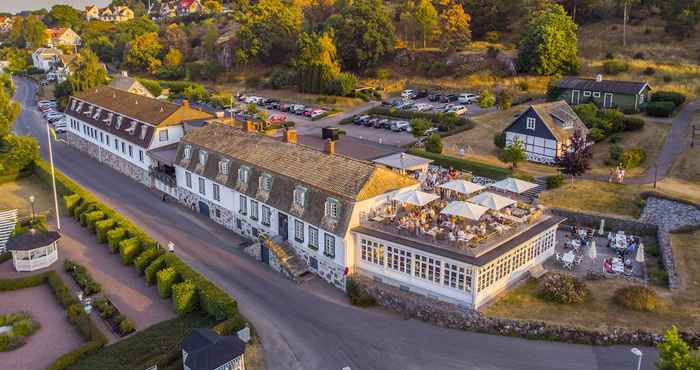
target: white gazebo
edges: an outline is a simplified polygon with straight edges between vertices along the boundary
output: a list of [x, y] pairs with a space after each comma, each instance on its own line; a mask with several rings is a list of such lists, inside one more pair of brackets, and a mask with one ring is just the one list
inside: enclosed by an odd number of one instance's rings
[[489, 192], [483, 192], [469, 199], [470, 202], [475, 203], [493, 210], [500, 210], [506, 207], [517, 203], [515, 200], [496, 194]]
[[33, 271], [47, 267], [57, 261], [58, 257], [58, 244], [57, 242], [60, 237], [59, 233], [55, 231], [42, 231], [34, 229], [30, 229], [29, 231], [13, 237], [7, 242], [6, 249], [12, 253], [13, 264], [16, 271], [20, 272], [27, 271]]
[[510, 177], [505, 179], [501, 180], [490, 185], [490, 187], [513, 193], [521, 194], [538, 186], [536, 184], [515, 178]]
[[461, 217], [464, 218], [476, 221], [478, 221], [485, 212], [489, 209], [477, 204], [467, 202], [459, 201], [453, 201], [448, 204], [441, 212], [443, 214]]

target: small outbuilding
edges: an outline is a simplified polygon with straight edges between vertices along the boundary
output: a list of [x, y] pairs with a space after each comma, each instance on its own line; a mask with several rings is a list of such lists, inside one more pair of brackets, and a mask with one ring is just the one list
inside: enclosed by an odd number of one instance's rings
[[229, 336], [221, 336], [210, 329], [194, 329], [189, 335], [184, 338], [182, 344], [183, 364], [184, 370], [245, 370], [245, 361], [244, 356], [245, 348], [245, 344], [237, 335]]
[[650, 99], [650, 94], [651, 88], [648, 83], [641, 81], [631, 81], [609, 80], [603, 79], [602, 75], [598, 75], [595, 79], [577, 78], [568, 78], [560, 80], [556, 83], [557, 93], [557, 98], [564, 100], [573, 105], [589, 103], [594, 103], [602, 108], [618, 108], [623, 111], [630, 112], [638, 112]]
[[58, 241], [60, 234], [55, 231], [44, 231], [33, 229], [8, 239], [6, 247], [7, 251], [11, 252], [14, 267], [17, 272], [33, 271], [48, 267], [58, 260]]

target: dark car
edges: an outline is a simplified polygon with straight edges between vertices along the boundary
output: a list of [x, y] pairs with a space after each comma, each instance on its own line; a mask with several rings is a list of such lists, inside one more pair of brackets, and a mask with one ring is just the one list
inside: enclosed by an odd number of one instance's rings
[[428, 100], [434, 102], [439, 102], [442, 96], [446, 94], [442, 91], [438, 90], [432, 90], [428, 95]]
[[372, 125], [376, 129], [384, 128], [388, 125], [390, 121], [387, 119], [381, 119]]
[[441, 103], [446, 103], [453, 102], [458, 100], [458, 95], [456, 94], [446, 94], [441, 97], [440, 100]]
[[374, 126], [375, 123], [379, 121], [379, 118], [371, 118], [369, 119], [362, 124], [367, 127], [371, 127]]
[[270, 109], [275, 109], [275, 110], [279, 109], [280, 105], [281, 104], [279, 100], [270, 100], [270, 101], [266, 103], [266, 107]]
[[384, 107], [389, 107], [393, 106], [393, 102], [389, 100], [385, 100], [381, 102], [381, 106]]
[[428, 91], [424, 89], [422, 90], [416, 90], [414, 96], [410, 99], [415, 100], [427, 97], [428, 95]]

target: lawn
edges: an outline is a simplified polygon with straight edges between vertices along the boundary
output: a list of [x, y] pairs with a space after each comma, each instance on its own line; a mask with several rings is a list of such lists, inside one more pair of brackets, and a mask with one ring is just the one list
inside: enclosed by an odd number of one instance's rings
[[29, 196], [33, 195], [35, 198], [35, 212], [40, 213], [53, 210], [53, 200], [51, 192], [37, 176], [30, 176], [14, 181], [0, 184], [0, 210], [11, 209], [18, 209], [20, 216], [27, 216], [31, 215], [32, 210]]
[[588, 180], [575, 180], [573, 186], [567, 177], [563, 186], [555, 189], [546, 191], [540, 194], [540, 203], [548, 207], [553, 207], [579, 211], [618, 215], [637, 218], [641, 212], [640, 193], [645, 190], [651, 190], [651, 186], [638, 186], [624, 185]]
[[[697, 160], [700, 156], [700, 135], [696, 135], [696, 144], [694, 148], [686, 147], [681, 153], [672, 166], [667, 177], [658, 184], [657, 190], [668, 195], [685, 199], [700, 203], [700, 161]], [[696, 127], [700, 127], [700, 113], [696, 113], [693, 121]]]

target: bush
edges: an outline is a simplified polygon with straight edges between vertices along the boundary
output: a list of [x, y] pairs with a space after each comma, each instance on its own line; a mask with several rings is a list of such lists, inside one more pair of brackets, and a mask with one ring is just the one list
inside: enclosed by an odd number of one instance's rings
[[619, 134], [618, 133], [611, 135], [609, 138], [610, 143], [615, 144], [621, 143], [623, 140], [622, 136]]
[[104, 343], [96, 340], [88, 342], [77, 348], [67, 353], [62, 355], [51, 364], [46, 370], [62, 370], [67, 368], [76, 363], [81, 359], [89, 355], [97, 352], [103, 347]]
[[55, 296], [60, 303], [65, 308], [78, 303], [77, 299], [71, 291], [60, 277], [55, 271], [51, 271], [47, 274], [46, 279], [48, 284], [51, 288]]
[[639, 166], [646, 161], [646, 154], [644, 150], [639, 148], [632, 149], [626, 150], [622, 153], [620, 157], [620, 161], [624, 167], [624, 168], [629, 169], [634, 168]]
[[198, 303], [197, 301], [198, 297], [196, 287], [193, 282], [188, 280], [172, 286], [172, 293], [173, 303], [178, 314], [182, 314], [194, 311], [197, 307]]
[[172, 296], [172, 288], [174, 284], [178, 281], [179, 277], [177, 271], [172, 267], [167, 267], [157, 272], [157, 285], [159, 294], [162, 298], [166, 298]]
[[434, 133], [426, 140], [425, 147], [426, 151], [433, 153], [439, 154], [442, 153], [443, 149], [442, 140], [440, 135], [436, 133]]
[[85, 267], [70, 260], [66, 259], [64, 262], [64, 267], [65, 271], [69, 273], [72, 277], [78, 286], [80, 286], [84, 293], [89, 296], [90, 295], [97, 293], [101, 291], [101, 285], [95, 281]]
[[590, 131], [590, 137], [593, 141], [598, 142], [603, 140], [607, 137], [606, 136], [603, 130], [599, 128], [595, 127], [597, 128], [592, 128]]
[[137, 271], [140, 275], [144, 274], [145, 269], [151, 264], [151, 262], [161, 255], [163, 252], [155, 248], [145, 248], [141, 253], [134, 261], [134, 266]]
[[479, 107], [484, 108], [489, 108], [494, 106], [496, 102], [496, 98], [493, 93], [489, 90], [484, 90], [478, 99], [478, 103]]
[[501, 110], [505, 110], [511, 107], [516, 96], [515, 92], [509, 89], [503, 89], [498, 92], [496, 98], [497, 98], [497, 102]]
[[74, 303], [67, 307], [67, 316], [70, 323], [75, 325], [82, 316], [86, 316], [86, 314], [84, 310], [82, 305], [78, 303]]
[[126, 229], [120, 227], [111, 230], [107, 232], [108, 245], [112, 253], [116, 253], [119, 249], [119, 245], [121, 241], [125, 239], [127, 235]]
[[4, 315], [0, 315], [0, 326], [8, 326], [12, 328], [12, 330], [6, 333], [0, 335], [0, 352], [12, 351], [20, 347], [26, 343], [26, 338], [35, 332], [40, 326], [28, 313], [18, 312]]
[[505, 133], [501, 132], [494, 134], [494, 145], [499, 148], [501, 149], [505, 148], [506, 144], [506, 137]]
[[563, 175], [559, 174], [560, 175], [554, 175], [546, 177], [546, 183], [547, 189], [553, 189], [562, 186], [564, 179]]
[[145, 278], [148, 285], [153, 285], [157, 280], [157, 273], [165, 267], [164, 255], [162, 255], [153, 260], [144, 271]]
[[617, 289], [614, 298], [615, 302], [623, 307], [633, 310], [640, 311], [646, 311], [651, 312], [656, 311], [659, 304], [659, 299], [655, 291], [644, 286], [628, 286]]
[[609, 158], [616, 163], [619, 162], [623, 152], [623, 150], [619, 145], [615, 144], [614, 144], [609, 147]]
[[82, 199], [81, 195], [75, 194], [71, 194], [73, 195], [67, 195], [63, 197], [65, 209], [67, 210], [69, 214], [73, 215], [76, 207], [81, 203]]
[[358, 78], [354, 74], [347, 72], [341, 72], [337, 77], [330, 81], [326, 83], [323, 89], [324, 94], [340, 96], [346, 96], [350, 94], [355, 88], [358, 82]]
[[346, 281], [346, 292], [349, 298], [352, 305], [363, 307], [373, 306], [377, 304], [375, 298], [370, 295], [356, 282], [351, 278]]
[[657, 117], [670, 117], [676, 107], [674, 103], [669, 101], [659, 101], [653, 102], [648, 103], [646, 108], [648, 116]]
[[656, 91], [651, 96], [651, 102], [671, 102], [677, 107], [685, 103], [686, 98], [683, 94], [675, 92], [669, 91]]
[[96, 230], [95, 226], [96, 222], [103, 220], [105, 218], [105, 214], [101, 211], [97, 210], [86, 214], [85, 218], [87, 226], [87, 227], [90, 231], [95, 232]]
[[115, 311], [114, 307], [105, 299], [101, 299], [95, 300], [93, 304], [100, 314], [100, 317], [104, 319], [108, 319], [114, 315]]
[[72, 215], [76, 220], [80, 220], [80, 215], [90, 206], [94, 204], [92, 203], [84, 200], [84, 201], [75, 207], [74, 207]]
[[643, 72], [644, 75], [651, 76], [655, 74], [656, 72], [654, 68], [652, 67], [648, 67], [644, 69]]
[[637, 131], [642, 130], [646, 122], [642, 119], [637, 117], [623, 117], [622, 122], [624, 127], [624, 131]]
[[419, 137], [424, 136], [426, 130], [430, 129], [432, 126], [431, 121], [424, 118], [414, 118], [408, 123], [410, 124], [411, 132], [415, 137]]
[[107, 232], [114, 228], [116, 222], [112, 219], [105, 219], [96, 222], [95, 225], [97, 240], [100, 244], [104, 244], [107, 240]]
[[668, 83], [672, 82], [673, 81], [673, 77], [670, 75], [664, 75], [662, 78], [663, 82]]
[[135, 329], [133, 321], [129, 319], [123, 319], [119, 324], [119, 331], [122, 336], [127, 335], [135, 331]]
[[212, 328], [216, 333], [222, 336], [236, 335], [238, 331], [242, 330], [246, 325], [247, 323], [239, 314], [216, 325]]
[[141, 245], [140, 241], [137, 237], [133, 237], [125, 240], [122, 240], [119, 244], [119, 250], [123, 265], [131, 265], [136, 257], [141, 251]]
[[542, 293], [545, 298], [554, 302], [566, 304], [574, 304], [583, 303], [589, 294], [589, 291], [583, 282], [571, 275], [558, 273], [550, 273], [544, 280], [542, 287]]
[[603, 70], [605, 74], [616, 75], [621, 73], [626, 72], [630, 69], [630, 65], [626, 62], [618, 60], [608, 60], [603, 63]]
[[294, 71], [289, 69], [276, 69], [272, 74], [270, 78], [270, 86], [274, 89], [281, 89], [286, 88], [292, 86], [296, 83], [296, 75]]

